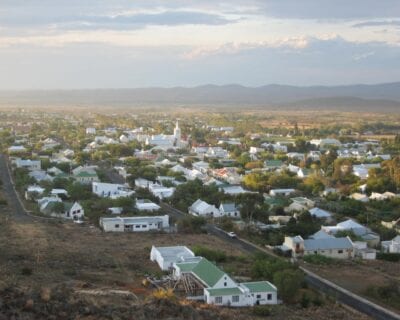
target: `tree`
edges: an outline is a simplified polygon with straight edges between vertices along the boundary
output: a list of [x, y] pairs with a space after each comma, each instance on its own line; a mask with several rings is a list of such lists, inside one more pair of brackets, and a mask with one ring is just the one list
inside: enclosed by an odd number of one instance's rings
[[302, 286], [304, 280], [304, 276], [300, 270], [294, 270], [287, 269], [285, 270], [274, 273], [273, 282], [277, 288], [279, 294], [282, 299], [286, 301], [293, 302], [297, 295], [299, 290]]

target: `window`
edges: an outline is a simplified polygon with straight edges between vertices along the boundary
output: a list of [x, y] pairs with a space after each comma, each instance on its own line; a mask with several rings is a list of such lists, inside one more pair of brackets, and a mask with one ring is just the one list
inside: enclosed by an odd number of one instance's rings
[[222, 297], [215, 297], [215, 303], [220, 304], [222, 304]]
[[136, 230], [137, 229], [140, 228], [140, 225], [135, 225]]
[[115, 228], [119, 228], [119, 224], [115, 224]]
[[146, 225], [142, 225], [142, 228], [146, 228], [148, 226]]
[[232, 296], [232, 302], [239, 302], [239, 296]]
[[273, 294], [269, 293], [267, 295], [267, 300], [272, 300], [272, 295]]
[[343, 253], [343, 250], [338, 250], [338, 253], [341, 254]]
[[227, 285], [227, 282], [224, 282], [224, 287], [228, 286]]
[[314, 254], [318, 254], [318, 252], [316, 251], [314, 251]]
[[261, 294], [257, 294], [256, 297], [257, 299], [261, 299]]

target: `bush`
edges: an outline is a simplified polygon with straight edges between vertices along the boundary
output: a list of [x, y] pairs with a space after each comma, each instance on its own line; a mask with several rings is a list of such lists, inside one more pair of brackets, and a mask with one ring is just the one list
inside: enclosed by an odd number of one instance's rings
[[304, 276], [302, 272], [298, 270], [291, 270], [287, 269], [287, 270], [280, 271], [275, 273], [273, 278], [273, 282], [276, 286], [278, 290], [278, 293], [283, 300], [288, 301], [294, 301], [296, 296], [298, 292], [302, 286], [304, 280]]
[[203, 233], [203, 227], [206, 223], [206, 219], [202, 217], [188, 216], [178, 221], [178, 231], [184, 233]]
[[193, 252], [194, 252], [196, 256], [201, 256], [211, 261], [220, 262], [224, 262], [228, 259], [226, 255], [223, 251], [219, 250], [214, 250], [206, 247], [200, 246], [196, 246], [194, 247], [193, 248]]
[[33, 269], [29, 267], [23, 267], [21, 270], [21, 274], [25, 276], [29, 276], [33, 274]]
[[321, 255], [318, 254], [314, 255], [306, 255], [302, 258], [305, 262], [317, 265], [328, 265], [333, 263], [336, 261], [332, 258]]
[[393, 262], [399, 262], [400, 260], [400, 254], [398, 253], [386, 253], [378, 252], [377, 255], [377, 259], [382, 260]]
[[255, 306], [253, 309], [253, 311], [254, 315], [264, 317], [270, 316], [271, 314], [271, 308], [268, 306]]

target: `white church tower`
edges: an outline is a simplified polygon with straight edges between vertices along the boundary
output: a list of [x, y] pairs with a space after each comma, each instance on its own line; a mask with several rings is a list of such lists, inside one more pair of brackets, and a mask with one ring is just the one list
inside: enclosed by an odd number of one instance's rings
[[176, 126], [174, 130], [174, 135], [175, 145], [178, 146], [180, 145], [181, 139], [181, 129], [180, 131], [178, 120], [176, 122]]

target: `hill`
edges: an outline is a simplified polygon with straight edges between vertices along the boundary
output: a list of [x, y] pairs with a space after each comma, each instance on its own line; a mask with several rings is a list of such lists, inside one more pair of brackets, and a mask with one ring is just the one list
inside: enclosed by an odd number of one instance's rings
[[259, 87], [246, 87], [239, 85], [226, 85], [222, 86], [208, 85], [193, 87], [154, 88], [116, 89], [66, 90], [14, 91], [0, 91], [0, 106], [19, 106], [23, 107], [32, 106], [66, 106], [89, 107], [97, 106], [120, 107], [132, 107], [165, 105], [200, 106], [232, 107], [281, 108], [291, 109], [300, 107], [310, 109], [354, 108], [358, 110], [365, 110], [396, 111], [400, 110], [400, 82], [372, 85], [324, 86], [299, 87], [282, 85], [270, 85]]

